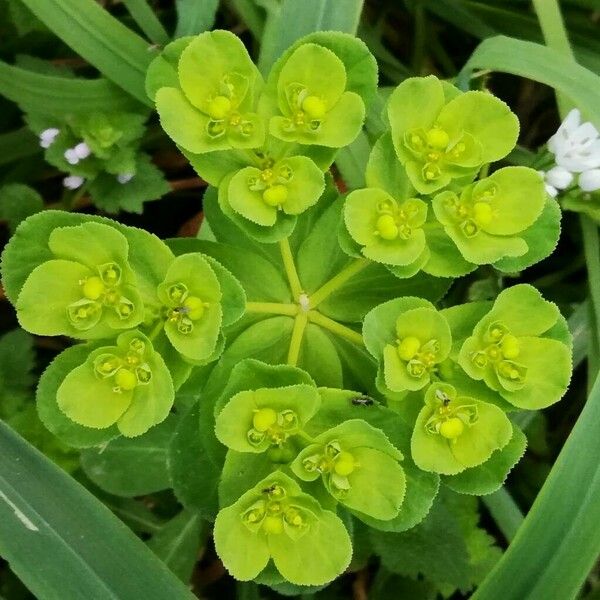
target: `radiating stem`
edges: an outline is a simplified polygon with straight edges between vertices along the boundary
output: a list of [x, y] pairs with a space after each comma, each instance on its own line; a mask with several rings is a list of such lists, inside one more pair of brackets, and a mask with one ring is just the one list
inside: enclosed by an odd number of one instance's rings
[[259, 302], [246, 302], [246, 312], [257, 313], [265, 313], [295, 316], [298, 312], [299, 308], [298, 305], [289, 303], [287, 304], [281, 303]]
[[349, 265], [310, 296], [310, 304], [311, 308], [315, 308], [320, 303], [341, 287], [344, 283], [364, 269], [370, 264], [369, 259], [356, 259]]
[[303, 290], [298, 275], [291, 250], [288, 238], [285, 238], [279, 242], [284, 268], [286, 272], [294, 300], [298, 300]]
[[308, 320], [313, 323], [322, 327], [341, 337], [361, 346], [364, 346], [364, 342], [361, 334], [327, 317], [316, 311], [312, 310], [308, 312]]
[[287, 361], [287, 365], [296, 366], [298, 361], [304, 333], [308, 321], [307, 313], [301, 312], [296, 315], [292, 332]]

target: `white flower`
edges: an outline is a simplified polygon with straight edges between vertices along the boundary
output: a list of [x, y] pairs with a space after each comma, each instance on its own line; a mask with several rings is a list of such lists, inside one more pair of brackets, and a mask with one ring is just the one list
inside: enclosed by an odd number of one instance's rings
[[545, 173], [545, 179], [546, 183], [560, 190], [566, 189], [572, 182], [574, 177], [572, 173], [563, 167], [559, 166], [555, 166]]
[[584, 172], [579, 176], [578, 184], [581, 189], [586, 192], [592, 192], [600, 190], [600, 169], [591, 169]]
[[547, 145], [549, 150], [555, 155], [556, 163], [571, 172], [579, 173], [600, 167], [600, 135], [597, 129], [589, 122], [581, 123], [581, 115], [579, 109], [573, 109], [569, 113], [557, 131], [549, 140]]
[[538, 172], [541, 176], [544, 181], [545, 187], [547, 194], [554, 198], [556, 197], [558, 193], [558, 189], [546, 180], [546, 172], [539, 170]]
[[80, 142], [75, 146], [66, 150], [64, 154], [65, 158], [69, 164], [73, 165], [77, 164], [80, 160], [87, 158], [91, 153], [89, 146], [84, 142]]
[[64, 153], [64, 157], [67, 161], [68, 163], [72, 165], [76, 165], [79, 161], [80, 160], [76, 153], [74, 148], [68, 148]]
[[120, 184], [125, 184], [132, 180], [134, 176], [134, 174], [130, 173], [122, 173], [117, 175], [117, 179]]
[[39, 136], [39, 142], [41, 147], [45, 149], [49, 148], [55, 140], [60, 132], [60, 130], [56, 128], [48, 128], [41, 132]]
[[86, 180], [82, 177], [74, 175], [64, 177], [63, 182], [64, 187], [71, 190], [74, 190], [82, 186], [85, 181]]
[[81, 142], [76, 145], [73, 149], [76, 156], [81, 160], [85, 159], [91, 154], [91, 150], [85, 142]]

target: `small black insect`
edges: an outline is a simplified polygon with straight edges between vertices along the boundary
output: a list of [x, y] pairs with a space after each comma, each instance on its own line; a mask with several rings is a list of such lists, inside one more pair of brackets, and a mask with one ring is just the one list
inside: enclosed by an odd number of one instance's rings
[[442, 391], [438, 389], [439, 390], [436, 390], [435, 394], [438, 399], [443, 402], [443, 406], [446, 407], [448, 406], [451, 400], [449, 396], [445, 393]]
[[277, 488], [277, 486], [276, 484], [272, 484], [272, 485], [262, 490], [262, 493], [266, 494], [270, 494], [274, 492]]
[[356, 406], [370, 406], [374, 404], [374, 399], [366, 395], [360, 395], [362, 396], [358, 396], [351, 399], [352, 404]]

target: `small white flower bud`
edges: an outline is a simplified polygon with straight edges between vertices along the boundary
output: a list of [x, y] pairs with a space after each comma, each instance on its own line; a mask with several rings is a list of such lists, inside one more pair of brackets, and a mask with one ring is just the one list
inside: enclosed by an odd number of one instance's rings
[[117, 179], [120, 184], [125, 184], [132, 180], [134, 176], [134, 174], [130, 173], [122, 173], [117, 175]]
[[545, 184], [545, 189], [548, 195], [549, 195], [553, 198], [557, 197], [558, 191], [556, 188], [549, 184]]
[[68, 148], [64, 153], [64, 157], [67, 161], [68, 163], [72, 165], [76, 165], [79, 161], [80, 160], [76, 153], [74, 148]]
[[572, 183], [573, 179], [573, 174], [562, 166], [556, 166], [551, 169], [545, 174], [545, 181], [552, 186], [560, 190], [564, 190]]
[[592, 169], [582, 173], [579, 178], [578, 182], [579, 186], [583, 191], [588, 192], [592, 192], [600, 190], [600, 169]]
[[74, 190], [82, 186], [85, 180], [84, 178], [76, 175], [72, 175], [64, 178], [63, 183], [64, 187], [71, 190]]
[[74, 152], [78, 159], [82, 160], [90, 156], [91, 152], [90, 147], [84, 142], [80, 142], [73, 148]]
[[49, 148], [55, 140], [60, 132], [60, 130], [56, 128], [48, 128], [41, 132], [39, 136], [39, 142], [41, 147], [45, 149]]

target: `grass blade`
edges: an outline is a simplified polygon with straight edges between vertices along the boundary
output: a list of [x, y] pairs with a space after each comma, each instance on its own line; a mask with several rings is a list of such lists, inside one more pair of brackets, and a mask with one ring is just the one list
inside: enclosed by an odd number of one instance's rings
[[521, 600], [529, 598], [558, 598], [566, 600], [575, 596], [600, 553], [600, 529], [597, 525], [600, 520], [600, 462], [600, 437], [597, 432], [600, 419], [600, 378], [597, 378], [586, 405], [523, 524], [503, 557], [473, 596], [473, 600]]
[[185, 600], [195, 598], [143, 543], [101, 503], [78, 483], [20, 437], [4, 423], [0, 421], [0, 554], [10, 563], [13, 570], [38, 599], [91, 598], [95, 600], [165, 600]]
[[150, 101], [146, 95], [144, 86], [146, 69], [154, 56], [145, 40], [133, 32], [112, 16], [93, 0], [22, 0], [25, 5], [51, 30], [77, 53], [95, 67], [103, 74], [136, 99], [150, 106]]

